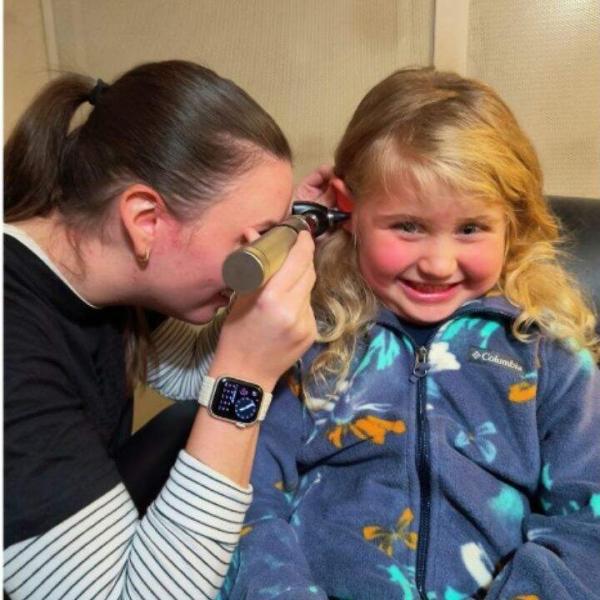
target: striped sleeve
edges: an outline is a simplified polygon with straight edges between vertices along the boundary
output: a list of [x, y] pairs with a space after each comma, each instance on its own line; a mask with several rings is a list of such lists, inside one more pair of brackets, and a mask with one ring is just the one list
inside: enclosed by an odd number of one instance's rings
[[189, 400], [198, 398], [202, 377], [208, 370], [213, 358], [225, 313], [221, 312], [207, 325], [199, 327], [171, 318], [163, 322], [152, 334], [152, 343], [154, 351], [148, 365], [147, 384], [172, 400]]
[[245, 515], [252, 498], [252, 490], [239, 487], [225, 477], [201, 463], [182, 450], [161, 493], [141, 520], [123, 484], [119, 484], [83, 509], [43, 534], [14, 544], [4, 551], [4, 588], [13, 600], [153, 599], [209, 599], [217, 596], [227, 571], [232, 554], [237, 544]]

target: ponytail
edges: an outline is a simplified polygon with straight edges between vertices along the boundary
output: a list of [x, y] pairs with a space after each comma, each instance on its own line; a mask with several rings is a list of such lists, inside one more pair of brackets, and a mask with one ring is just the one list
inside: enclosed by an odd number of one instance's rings
[[60, 182], [61, 161], [68, 143], [69, 126], [76, 110], [88, 97], [94, 86], [94, 81], [90, 78], [77, 75], [68, 75], [48, 84], [36, 98], [20, 119], [5, 145], [4, 152], [4, 218], [8, 223], [48, 214], [55, 205], [58, 198], [61, 194]]

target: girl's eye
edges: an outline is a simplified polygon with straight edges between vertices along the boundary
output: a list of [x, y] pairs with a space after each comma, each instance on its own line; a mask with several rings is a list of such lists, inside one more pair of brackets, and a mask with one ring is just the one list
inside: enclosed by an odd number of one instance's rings
[[400, 231], [404, 233], [414, 233], [418, 232], [419, 228], [417, 223], [413, 222], [405, 221], [407, 222], [402, 222], [394, 223], [392, 227], [395, 229]]
[[460, 228], [460, 233], [466, 235], [472, 235], [477, 233], [483, 230], [483, 228], [479, 225], [475, 223], [468, 223], [464, 225]]

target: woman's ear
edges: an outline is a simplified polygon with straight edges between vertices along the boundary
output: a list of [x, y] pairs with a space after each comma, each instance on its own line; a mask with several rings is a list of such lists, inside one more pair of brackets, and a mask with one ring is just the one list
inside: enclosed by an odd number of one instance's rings
[[330, 182], [330, 184], [334, 191], [336, 200], [336, 204], [339, 209], [343, 211], [351, 214], [351, 218], [346, 221], [342, 224], [342, 227], [351, 232], [353, 231], [353, 219], [352, 214], [354, 210], [354, 199], [350, 191], [343, 180], [337, 177], [333, 177]]
[[141, 184], [135, 184], [125, 189], [118, 198], [118, 208], [123, 226], [134, 253], [138, 261], [142, 266], [148, 263], [153, 245], [156, 239], [159, 220], [165, 213], [166, 208], [160, 195], [151, 187]]

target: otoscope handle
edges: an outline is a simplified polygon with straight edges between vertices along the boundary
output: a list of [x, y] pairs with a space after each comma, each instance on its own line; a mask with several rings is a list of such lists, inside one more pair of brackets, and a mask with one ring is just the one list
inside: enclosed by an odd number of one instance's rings
[[310, 220], [297, 215], [293, 215], [268, 231], [255, 241], [239, 249], [228, 256], [223, 266], [223, 278], [226, 285], [238, 293], [246, 293], [254, 291], [260, 288], [282, 265], [295, 242], [300, 231], [311, 230]]

